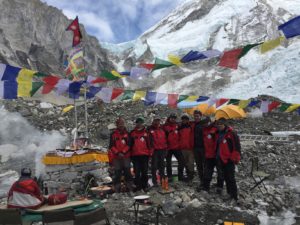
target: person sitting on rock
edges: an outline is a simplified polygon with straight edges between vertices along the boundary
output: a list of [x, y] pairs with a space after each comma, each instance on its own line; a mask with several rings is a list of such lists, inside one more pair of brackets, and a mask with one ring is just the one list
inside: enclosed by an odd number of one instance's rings
[[144, 119], [142, 118], [137, 118], [135, 122], [136, 122], [136, 124], [135, 128], [131, 131], [130, 136], [131, 158], [132, 162], [133, 162], [135, 178], [134, 177], [134, 182], [136, 186], [136, 191], [143, 189], [145, 191], [149, 190], [148, 189], [148, 164], [149, 158], [152, 154], [149, 137], [148, 131], [146, 129], [144, 125]]
[[[238, 200], [238, 193], [237, 186], [235, 178], [235, 165], [239, 163], [241, 155], [241, 147], [239, 138], [237, 134], [232, 127], [227, 126], [226, 119], [220, 117], [215, 123], [217, 130], [214, 145], [216, 161], [218, 162], [220, 170], [222, 171], [226, 185], [228, 193], [233, 200]], [[206, 177], [206, 182], [204, 186], [209, 187], [209, 183], [212, 178]]]
[[8, 193], [7, 203], [7, 207], [10, 208], [21, 208], [36, 209], [40, 207], [44, 202], [44, 198], [40, 189], [36, 181], [32, 178], [31, 177], [31, 172], [30, 168], [23, 168], [21, 171], [21, 175], [18, 181], [15, 182], [10, 189]]
[[121, 191], [121, 180], [122, 174], [124, 174], [126, 185], [128, 189], [131, 193], [132, 189], [132, 187], [133, 179], [130, 170], [130, 155], [129, 138], [129, 134], [126, 129], [125, 124], [124, 118], [120, 118], [116, 120], [116, 124], [117, 128], [113, 131], [110, 137], [110, 143], [109, 147], [111, 155], [111, 159], [114, 170], [115, 175], [114, 180], [114, 184], [115, 192], [118, 193]]
[[158, 180], [156, 176], [157, 170], [159, 170], [160, 180], [161, 183], [161, 179], [165, 178], [165, 159], [167, 152], [167, 143], [165, 131], [163, 129], [160, 124], [160, 118], [155, 118], [152, 123], [152, 124], [148, 129], [148, 130], [150, 137], [150, 144], [153, 151], [153, 153], [151, 163], [152, 181], [154, 186], [158, 186], [157, 185]]

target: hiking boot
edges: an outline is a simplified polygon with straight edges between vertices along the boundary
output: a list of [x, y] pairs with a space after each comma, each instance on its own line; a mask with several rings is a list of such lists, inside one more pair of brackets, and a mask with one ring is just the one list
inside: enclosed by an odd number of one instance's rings
[[223, 190], [221, 188], [217, 188], [216, 191], [216, 192], [218, 195], [222, 195]]

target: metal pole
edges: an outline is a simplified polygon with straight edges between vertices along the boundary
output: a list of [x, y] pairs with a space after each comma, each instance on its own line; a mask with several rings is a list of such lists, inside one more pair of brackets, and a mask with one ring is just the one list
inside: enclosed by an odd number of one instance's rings
[[85, 129], [86, 127], [85, 132], [85, 137], [87, 138], [89, 137], [88, 130], [88, 119], [87, 104], [87, 96], [86, 91], [87, 93], [87, 88], [85, 84], [84, 87], [84, 95], [85, 111]]
[[74, 141], [73, 145], [75, 146], [76, 144], [76, 140], [78, 136], [78, 125], [77, 110], [76, 100], [74, 97], [74, 110], [75, 128]]

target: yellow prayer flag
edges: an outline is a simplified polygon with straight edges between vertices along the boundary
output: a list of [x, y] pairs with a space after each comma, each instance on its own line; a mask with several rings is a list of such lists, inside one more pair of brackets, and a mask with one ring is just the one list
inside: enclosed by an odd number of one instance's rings
[[179, 57], [171, 54], [168, 55], [168, 60], [172, 63], [178, 66], [180, 66], [182, 64]]
[[121, 74], [114, 70], [111, 71], [111, 72], [114, 76], [122, 78], [126, 77], [122, 75]]
[[238, 106], [243, 109], [247, 107], [251, 100], [240, 100], [239, 105]]
[[33, 75], [37, 72], [35, 71], [22, 68], [19, 72], [17, 79], [18, 87], [18, 97], [30, 97], [31, 95], [30, 93], [32, 89], [32, 81]]
[[282, 36], [276, 39], [264, 42], [261, 46], [260, 44], [260, 51], [262, 54], [271, 50], [275, 48], [281, 44], [281, 43], [285, 38]]
[[187, 101], [191, 102], [195, 101], [200, 97], [198, 96], [189, 96], [188, 98], [183, 101]]
[[146, 96], [146, 92], [144, 91], [135, 91], [133, 98], [133, 101], [137, 101], [140, 100]]
[[63, 108], [62, 112], [63, 110], [63, 113], [67, 113], [68, 112], [74, 108], [74, 105], [69, 105], [71, 106], [68, 106], [64, 108]]
[[299, 107], [300, 107], [300, 104], [293, 104], [284, 112], [291, 112], [295, 110]]

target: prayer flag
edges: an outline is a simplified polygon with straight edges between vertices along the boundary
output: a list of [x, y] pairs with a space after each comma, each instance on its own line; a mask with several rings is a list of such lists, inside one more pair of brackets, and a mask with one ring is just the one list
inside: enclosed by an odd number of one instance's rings
[[240, 100], [238, 106], [243, 109], [247, 107], [251, 100]]
[[278, 28], [280, 31], [281, 29], [287, 39], [288, 38], [289, 38], [300, 35], [300, 16], [298, 16], [294, 18], [285, 23], [280, 25]]
[[155, 64], [144, 63], [140, 63], [139, 65], [144, 68], [149, 69], [147, 70], [152, 70], [154, 68]]
[[218, 51], [220, 50], [213, 49], [211, 50], [203, 51], [202, 54], [208, 58], [213, 58], [221, 56], [222, 52]]
[[279, 111], [283, 112], [287, 110], [291, 105], [292, 104], [286, 103], [281, 103], [280, 108], [279, 106]]
[[69, 84], [69, 97], [75, 99], [79, 98], [80, 93], [80, 89], [83, 83], [82, 81], [75, 81]]
[[290, 106], [289, 107], [285, 112], [291, 112], [295, 110], [300, 107], [300, 104], [293, 104]]
[[125, 90], [121, 99], [121, 101], [127, 100], [131, 100], [133, 98], [135, 91], [131, 90]]
[[31, 70], [25, 69], [21, 69], [19, 72], [17, 79], [18, 87], [18, 97], [31, 97], [32, 85], [32, 79], [34, 75], [36, 72]]
[[146, 96], [145, 97], [144, 105], [149, 106], [149, 105], [153, 105], [155, 103], [157, 94], [156, 92], [147, 92]]
[[221, 99], [217, 99], [216, 102], [216, 108], [217, 108], [223, 105], [230, 100], [225, 98], [219, 98]]
[[200, 102], [206, 101], [210, 98], [209, 97], [205, 96], [199, 96], [199, 98], [195, 101]]
[[168, 56], [168, 60], [175, 65], [179, 66], [183, 63], [181, 62], [179, 57], [175, 55], [169, 54]]
[[112, 93], [111, 100], [113, 100], [120, 96], [124, 91], [123, 89], [119, 88], [113, 88]]
[[144, 91], [135, 91], [135, 93], [133, 97], [133, 101], [137, 101], [143, 99], [141, 98], [145, 98], [146, 94], [146, 92]]
[[267, 100], [262, 100], [264, 101], [261, 101], [260, 111], [263, 113], [267, 113], [269, 109], [269, 103], [271, 103]]
[[17, 97], [17, 90], [18, 86], [17, 82], [13, 81], [1, 81], [0, 84], [0, 99], [16, 99]]
[[111, 73], [116, 77], [123, 78], [126, 76], [121, 75], [121, 74], [114, 70], [111, 71]]
[[96, 94], [100, 91], [101, 91], [102, 87], [100, 87], [90, 86], [88, 91], [86, 95], [88, 99], [95, 97]]
[[198, 100], [199, 98], [199, 96], [198, 96], [192, 95], [194, 96], [188, 96], [188, 99], [187, 97], [186, 101], [193, 102]]
[[51, 92], [54, 88], [60, 79], [60, 78], [57, 77], [52, 75], [49, 75], [43, 78], [44, 83], [45, 83], [43, 87], [42, 94], [47, 94]]
[[101, 98], [99, 99], [103, 99], [101, 100], [106, 103], [110, 103], [111, 102], [112, 94], [112, 88], [110, 87], [103, 87], [96, 95], [96, 97]]
[[73, 109], [74, 107], [74, 105], [69, 105], [71, 106], [68, 106], [64, 108], [63, 108], [62, 112], [65, 113], [66, 113]]
[[183, 63], [185, 63], [193, 61], [207, 58], [207, 56], [206, 56], [201, 52], [191, 50], [191, 51], [186, 54], [186, 55], [182, 57], [180, 61]]
[[2, 81], [10, 81], [15, 82], [19, 72], [22, 69], [20, 68], [8, 65], [2, 64], [0, 64], [1, 66], [0, 73], [0, 77]]
[[251, 100], [251, 101], [248, 105], [248, 107], [252, 107], [257, 105], [260, 101], [258, 100]]
[[238, 59], [239, 59], [246, 55], [252, 48], [257, 46], [261, 44], [262, 43], [257, 43], [255, 44], [249, 44], [243, 47], [243, 48], [239, 56], [238, 55]]
[[73, 42], [72, 46], [74, 47], [78, 45], [81, 41], [82, 36], [79, 25], [78, 16], [76, 16], [76, 17], [67, 28], [66, 30], [68, 31], [72, 31], [73, 33]]
[[170, 108], [175, 108], [177, 107], [178, 95], [179, 94], [168, 94], [168, 106], [172, 107]]
[[60, 79], [55, 86], [56, 90], [56, 92], [58, 95], [62, 95], [63, 93], [67, 92], [68, 89], [71, 82], [70, 80], [66, 79]]
[[103, 71], [102, 73], [101, 71], [100, 77], [105, 78], [107, 80], [114, 80], [119, 79], [119, 77], [114, 75], [114, 74], [111, 73], [107, 71]]
[[139, 67], [132, 67], [131, 69], [130, 76], [131, 78], [136, 79], [140, 78], [140, 77], [145, 75], [149, 75], [150, 71], [147, 69]]
[[173, 66], [174, 64], [168, 61], [157, 58], [155, 60], [155, 65], [153, 69], [154, 70], [155, 70], [168, 67]]
[[221, 58], [219, 64], [219, 66], [225, 67], [233, 69], [237, 69], [239, 61], [238, 55], [239, 57], [240, 53], [241, 55], [242, 49], [233, 49], [235, 50], [226, 51]]
[[228, 105], [238, 105], [240, 101], [241, 100], [235, 99], [230, 99], [228, 103]]
[[281, 36], [282, 37], [275, 38], [277, 39], [267, 41], [263, 43], [260, 47], [260, 51], [262, 54], [267, 52], [275, 48], [281, 44], [281, 43], [285, 38]]
[[159, 104], [163, 101], [168, 98], [168, 94], [164, 93], [157, 93], [156, 97], [155, 104]]
[[178, 102], [178, 103], [187, 99], [188, 99], [189, 96], [187, 95], [179, 95]]
[[32, 84], [32, 88], [30, 92], [30, 96], [32, 97], [44, 84], [43, 82], [33, 82]]
[[270, 112], [274, 109], [278, 107], [280, 104], [280, 102], [274, 101], [270, 103], [268, 107], [268, 111]]

